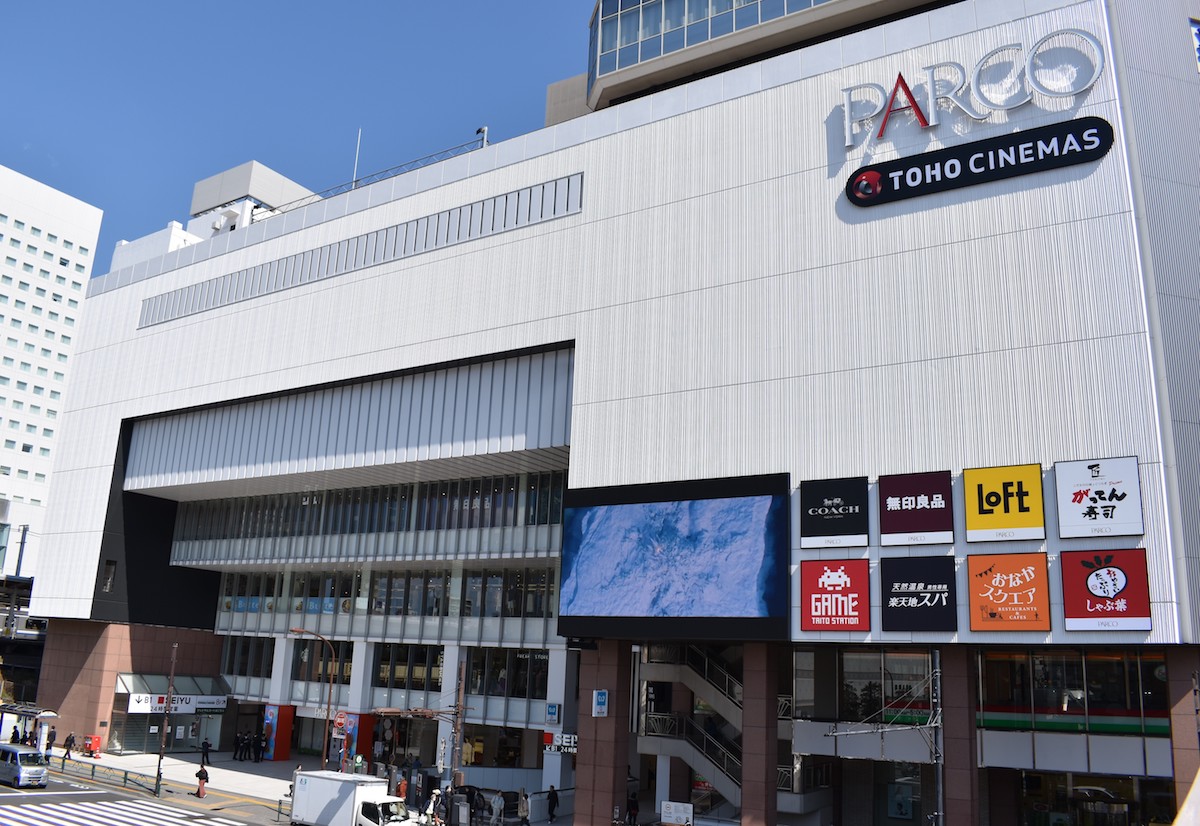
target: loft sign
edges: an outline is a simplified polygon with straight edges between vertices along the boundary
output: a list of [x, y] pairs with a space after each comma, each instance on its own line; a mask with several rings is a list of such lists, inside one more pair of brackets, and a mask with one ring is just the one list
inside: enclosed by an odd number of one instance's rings
[[894, 114], [907, 112], [923, 130], [938, 127], [941, 110], [957, 112], [977, 121], [986, 121], [997, 112], [1015, 110], [1040, 98], [1059, 99], [1074, 97], [1091, 88], [1100, 78], [1104, 65], [1104, 51], [1098, 39], [1088, 31], [1070, 28], [1053, 31], [1026, 47], [1019, 43], [1002, 44], [983, 55], [969, 72], [960, 62], [948, 61], [921, 67], [920, 83], [912, 84], [901, 71], [889, 89], [878, 83], [865, 83], [842, 89], [845, 147], [854, 147], [856, 136], [865, 132], [864, 124], [880, 116], [876, 139], [883, 139]]

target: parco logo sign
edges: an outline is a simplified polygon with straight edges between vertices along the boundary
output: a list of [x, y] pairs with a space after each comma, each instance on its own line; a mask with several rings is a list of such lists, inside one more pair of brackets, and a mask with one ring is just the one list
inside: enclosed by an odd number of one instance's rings
[[1092, 87], [1100, 78], [1104, 65], [1104, 51], [1098, 39], [1090, 33], [1079, 29], [1062, 29], [1050, 33], [1028, 45], [1009, 43], [996, 47], [981, 57], [969, 72], [960, 62], [948, 61], [921, 67], [920, 74], [909, 73], [921, 81], [915, 84], [902, 72], [897, 74], [889, 89], [880, 83], [865, 83], [842, 89], [845, 147], [853, 147], [860, 136], [868, 134], [865, 124], [879, 118], [875, 139], [883, 139], [895, 114], [908, 111], [922, 130], [938, 127], [942, 111], [959, 113], [977, 121], [986, 121], [997, 112], [1013, 110], [1041, 99], [1060, 99], [1074, 97]]

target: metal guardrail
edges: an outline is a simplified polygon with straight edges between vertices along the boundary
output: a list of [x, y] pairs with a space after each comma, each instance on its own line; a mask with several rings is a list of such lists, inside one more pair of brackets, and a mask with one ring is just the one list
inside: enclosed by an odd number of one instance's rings
[[464, 154], [486, 146], [486, 135], [480, 135], [471, 141], [350, 181], [273, 208], [269, 215], [254, 219], [256, 222], [289, 212], [327, 198], [342, 194], [356, 189]]
[[68, 760], [64, 755], [50, 758], [49, 762], [52, 769], [57, 762], [59, 772], [64, 775], [115, 784], [119, 784], [123, 787], [134, 787], [154, 792], [154, 778], [137, 772], [110, 767], [91, 760], [84, 761], [72, 759]]
[[706, 652], [694, 645], [688, 645], [686, 652], [686, 665], [700, 675], [710, 684], [741, 709], [743, 689], [742, 683], [709, 656]]

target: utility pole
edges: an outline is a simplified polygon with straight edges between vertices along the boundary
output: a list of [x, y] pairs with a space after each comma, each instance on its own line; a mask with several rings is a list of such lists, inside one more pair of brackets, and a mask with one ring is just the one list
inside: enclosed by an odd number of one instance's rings
[[167, 735], [169, 729], [170, 711], [173, 704], [173, 682], [175, 673], [178, 642], [172, 643], [171, 665], [162, 727], [154, 793], [156, 797], [161, 797], [162, 775], [162, 764], [164, 757]]

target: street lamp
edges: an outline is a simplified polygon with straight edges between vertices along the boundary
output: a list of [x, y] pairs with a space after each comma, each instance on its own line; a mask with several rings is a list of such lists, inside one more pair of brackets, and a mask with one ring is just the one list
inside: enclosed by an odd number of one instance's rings
[[290, 628], [290, 633], [301, 635], [307, 635], [315, 637], [323, 641], [329, 650], [330, 662], [324, 733], [322, 756], [322, 769], [327, 768], [327, 763], [329, 744], [329, 729], [331, 713], [333, 686], [333, 675], [336, 668], [336, 654], [333, 646], [329, 639], [317, 632], [297, 627]]

